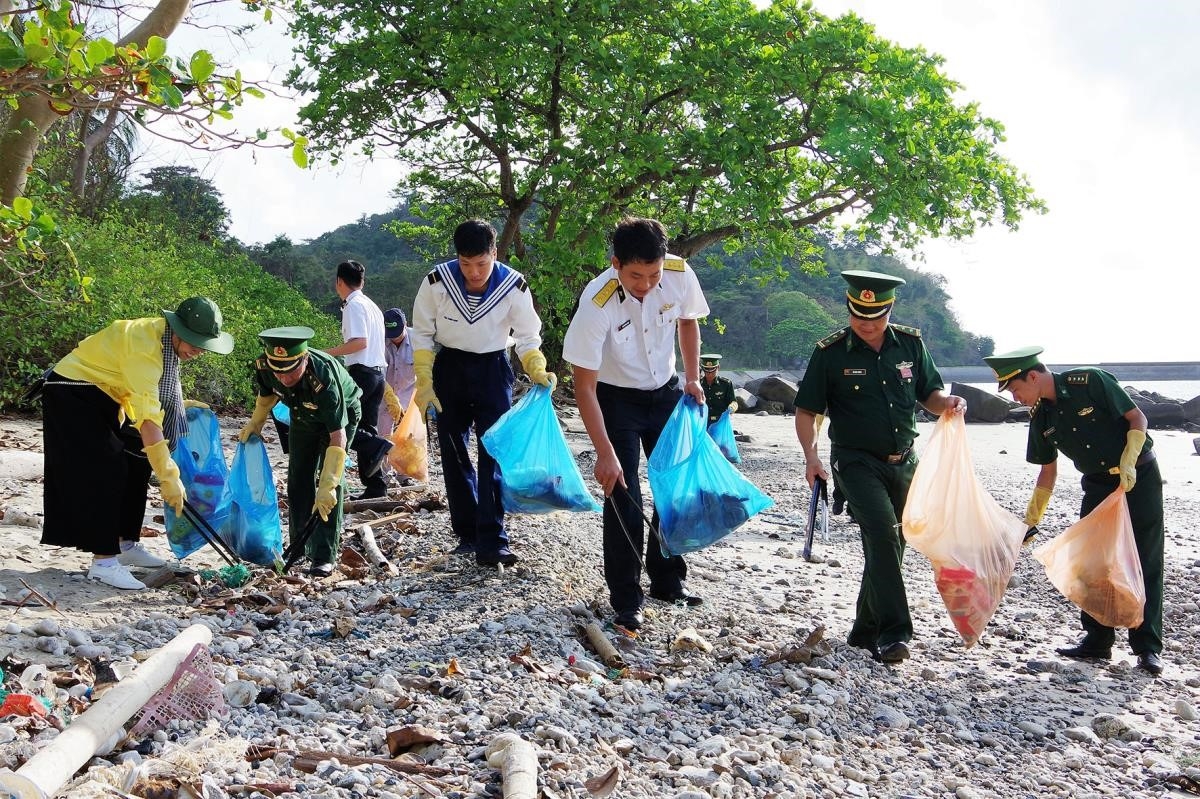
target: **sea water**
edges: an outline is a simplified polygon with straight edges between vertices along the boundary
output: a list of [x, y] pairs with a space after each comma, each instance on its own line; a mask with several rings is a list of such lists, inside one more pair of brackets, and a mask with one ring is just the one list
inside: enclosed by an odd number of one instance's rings
[[[1155, 392], [1167, 398], [1185, 402], [1200, 395], [1200, 381], [1192, 380], [1171, 380], [1165, 381], [1139, 380], [1119, 381], [1123, 387], [1133, 388], [1144, 393]], [[965, 384], [975, 388], [995, 394], [996, 390], [996, 382], [982, 383], [971, 382]], [[1006, 391], [1003, 395], [1007, 400], [1012, 398]]]

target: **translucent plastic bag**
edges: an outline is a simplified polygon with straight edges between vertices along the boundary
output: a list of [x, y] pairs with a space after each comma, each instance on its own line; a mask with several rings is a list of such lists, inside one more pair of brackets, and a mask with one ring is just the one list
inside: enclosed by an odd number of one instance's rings
[[223, 532], [223, 538], [241, 558], [260, 565], [269, 566], [281, 559], [283, 550], [282, 530], [276, 489], [266, 446], [260, 436], [251, 436], [248, 441], [237, 445], [227, 485], [230, 504], [227, 526]]
[[731, 465], [707, 433], [704, 407], [685, 395], [675, 407], [648, 461], [648, 478], [660, 521], [659, 530], [660, 546], [664, 555], [676, 555], [699, 550], [723, 538], [755, 514], [774, 505], [774, 501], [763, 493]]
[[[171, 454], [178, 467], [188, 502], [203, 520], [207, 521], [214, 531], [219, 531], [226, 523], [230, 511], [226, 487], [228, 470], [221, 444], [219, 424], [216, 415], [208, 408], [193, 407], [187, 409], [188, 432]], [[207, 541], [187, 518], [176, 515], [171, 506], [166, 506], [164, 516], [168, 542], [174, 554], [181, 559], [201, 548]]]
[[399, 473], [425, 483], [428, 479], [428, 467], [427, 428], [421, 413], [416, 404], [415, 392], [404, 414], [390, 437], [393, 446], [388, 455], [388, 462]]
[[502, 500], [506, 512], [543, 513], [557, 510], [580, 511], [601, 511], [601, 507], [589, 493], [564, 437], [554, 410], [549, 388], [538, 385], [532, 388], [483, 435], [482, 443], [500, 466]]
[[1045, 566], [1048, 579], [1065, 597], [1103, 625], [1111, 627], [1136, 628], [1142, 624], [1145, 600], [1144, 583], [1125, 492], [1119, 487], [1090, 513], [1053, 540], [1037, 548], [1033, 554]]
[[999, 505], [976, 479], [968, 444], [965, 421], [961, 414], [942, 414], [923, 453], [908, 493], [902, 521], [905, 540], [932, 562], [937, 587], [953, 623], [968, 648], [975, 644], [998, 606], [1012, 575], [1026, 528], [1023, 521]]
[[732, 463], [741, 463], [741, 458], [737, 448], [732, 422], [731, 413], [728, 409], [721, 414], [718, 420], [708, 427], [708, 433], [717, 444], [723, 455]]

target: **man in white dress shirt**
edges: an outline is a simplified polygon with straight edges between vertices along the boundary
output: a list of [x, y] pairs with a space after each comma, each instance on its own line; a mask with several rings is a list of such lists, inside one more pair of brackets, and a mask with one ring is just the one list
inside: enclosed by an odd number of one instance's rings
[[[565, 337], [563, 359], [573, 365], [577, 405], [598, 457], [594, 473], [606, 496], [603, 515], [604, 572], [617, 625], [632, 631], [641, 627], [644, 597], [640, 582], [643, 553], [652, 598], [695, 605], [703, 601], [685, 590], [686, 565], [680, 556], [664, 557], [656, 537], [646, 542], [639, 477], [640, 449], [649, 457], [681, 394], [676, 368], [676, 338], [685, 368], [684, 392], [700, 404], [706, 402], [699, 374], [700, 336], [698, 321], [710, 312], [695, 274], [683, 259], [667, 253], [667, 235], [660, 221], [627, 217], [614, 230], [611, 267], [591, 281], [584, 290]], [[659, 520], [656, 511], [651, 522], [657, 531]]]
[[[474, 218], [458, 225], [453, 236], [457, 258], [436, 266], [421, 284], [416, 298], [411, 327], [417, 406], [424, 411], [432, 406], [437, 416], [437, 430], [452, 528], [459, 540], [456, 554], [474, 554], [479, 565], [515, 564], [519, 557], [511, 551], [505, 526], [498, 464], [480, 443], [477, 450], [478, 471], [472, 465], [467, 448], [472, 426], [477, 440], [511, 407], [514, 376], [506, 351], [511, 331], [517, 356], [532, 381], [553, 388], [555, 376], [546, 371], [546, 359], [541, 352], [540, 321], [524, 276], [496, 259], [496, 232], [489, 223]], [[434, 345], [441, 345], [435, 359]]]
[[384, 343], [384, 321], [382, 311], [362, 291], [365, 280], [365, 267], [357, 261], [349, 260], [338, 264], [335, 279], [335, 289], [342, 302], [342, 328], [343, 344], [326, 350], [331, 355], [343, 357], [349, 374], [361, 391], [362, 419], [351, 445], [355, 452], [364, 491], [353, 499], [384, 498], [387, 493], [382, 471], [391, 442], [378, 435], [378, 414], [385, 387], [383, 372], [386, 366]]

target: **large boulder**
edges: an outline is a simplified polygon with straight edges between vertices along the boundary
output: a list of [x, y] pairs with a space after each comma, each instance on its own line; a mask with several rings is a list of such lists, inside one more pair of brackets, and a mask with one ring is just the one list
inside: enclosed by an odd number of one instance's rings
[[1185, 418], [1190, 422], [1200, 424], [1200, 395], [1182, 404], [1183, 410]]
[[1148, 419], [1148, 426], [1152, 429], [1179, 428], [1183, 426], [1186, 420], [1183, 405], [1173, 402], [1162, 402], [1154, 404], [1138, 405]]
[[953, 382], [949, 393], [962, 397], [967, 402], [967, 407], [965, 421], [969, 423], [998, 423], [1007, 421], [1014, 403], [999, 396], [963, 383]]
[[752, 389], [758, 396], [767, 401], [776, 402], [788, 407], [793, 406], [797, 393], [797, 385], [779, 375], [774, 374], [760, 380], [756, 389]]
[[758, 397], [743, 387], [739, 387], [735, 389], [735, 398], [738, 404], [738, 412], [748, 412], [755, 409], [759, 403]]

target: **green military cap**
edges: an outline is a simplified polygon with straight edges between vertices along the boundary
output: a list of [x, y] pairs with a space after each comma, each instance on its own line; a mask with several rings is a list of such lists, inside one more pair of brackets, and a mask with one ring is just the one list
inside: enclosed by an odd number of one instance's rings
[[872, 271], [856, 270], [841, 271], [841, 275], [848, 285], [847, 296], [849, 310], [855, 316], [866, 319], [873, 319], [886, 314], [895, 300], [895, 289], [906, 283], [904, 279]]
[[308, 341], [316, 334], [313, 329], [303, 326], [288, 326], [268, 329], [260, 332], [259, 339], [263, 346], [267, 362], [272, 370], [278, 372], [289, 372], [296, 368], [308, 349]]
[[700, 357], [700, 366], [702, 369], [709, 370], [717, 369], [722, 356], [721, 354], [702, 354]]
[[984, 357], [985, 362], [993, 369], [998, 383], [998, 391], [1005, 390], [1009, 381], [1040, 363], [1039, 355], [1044, 352], [1044, 347], [1031, 346], [1014, 350], [1003, 354]]

